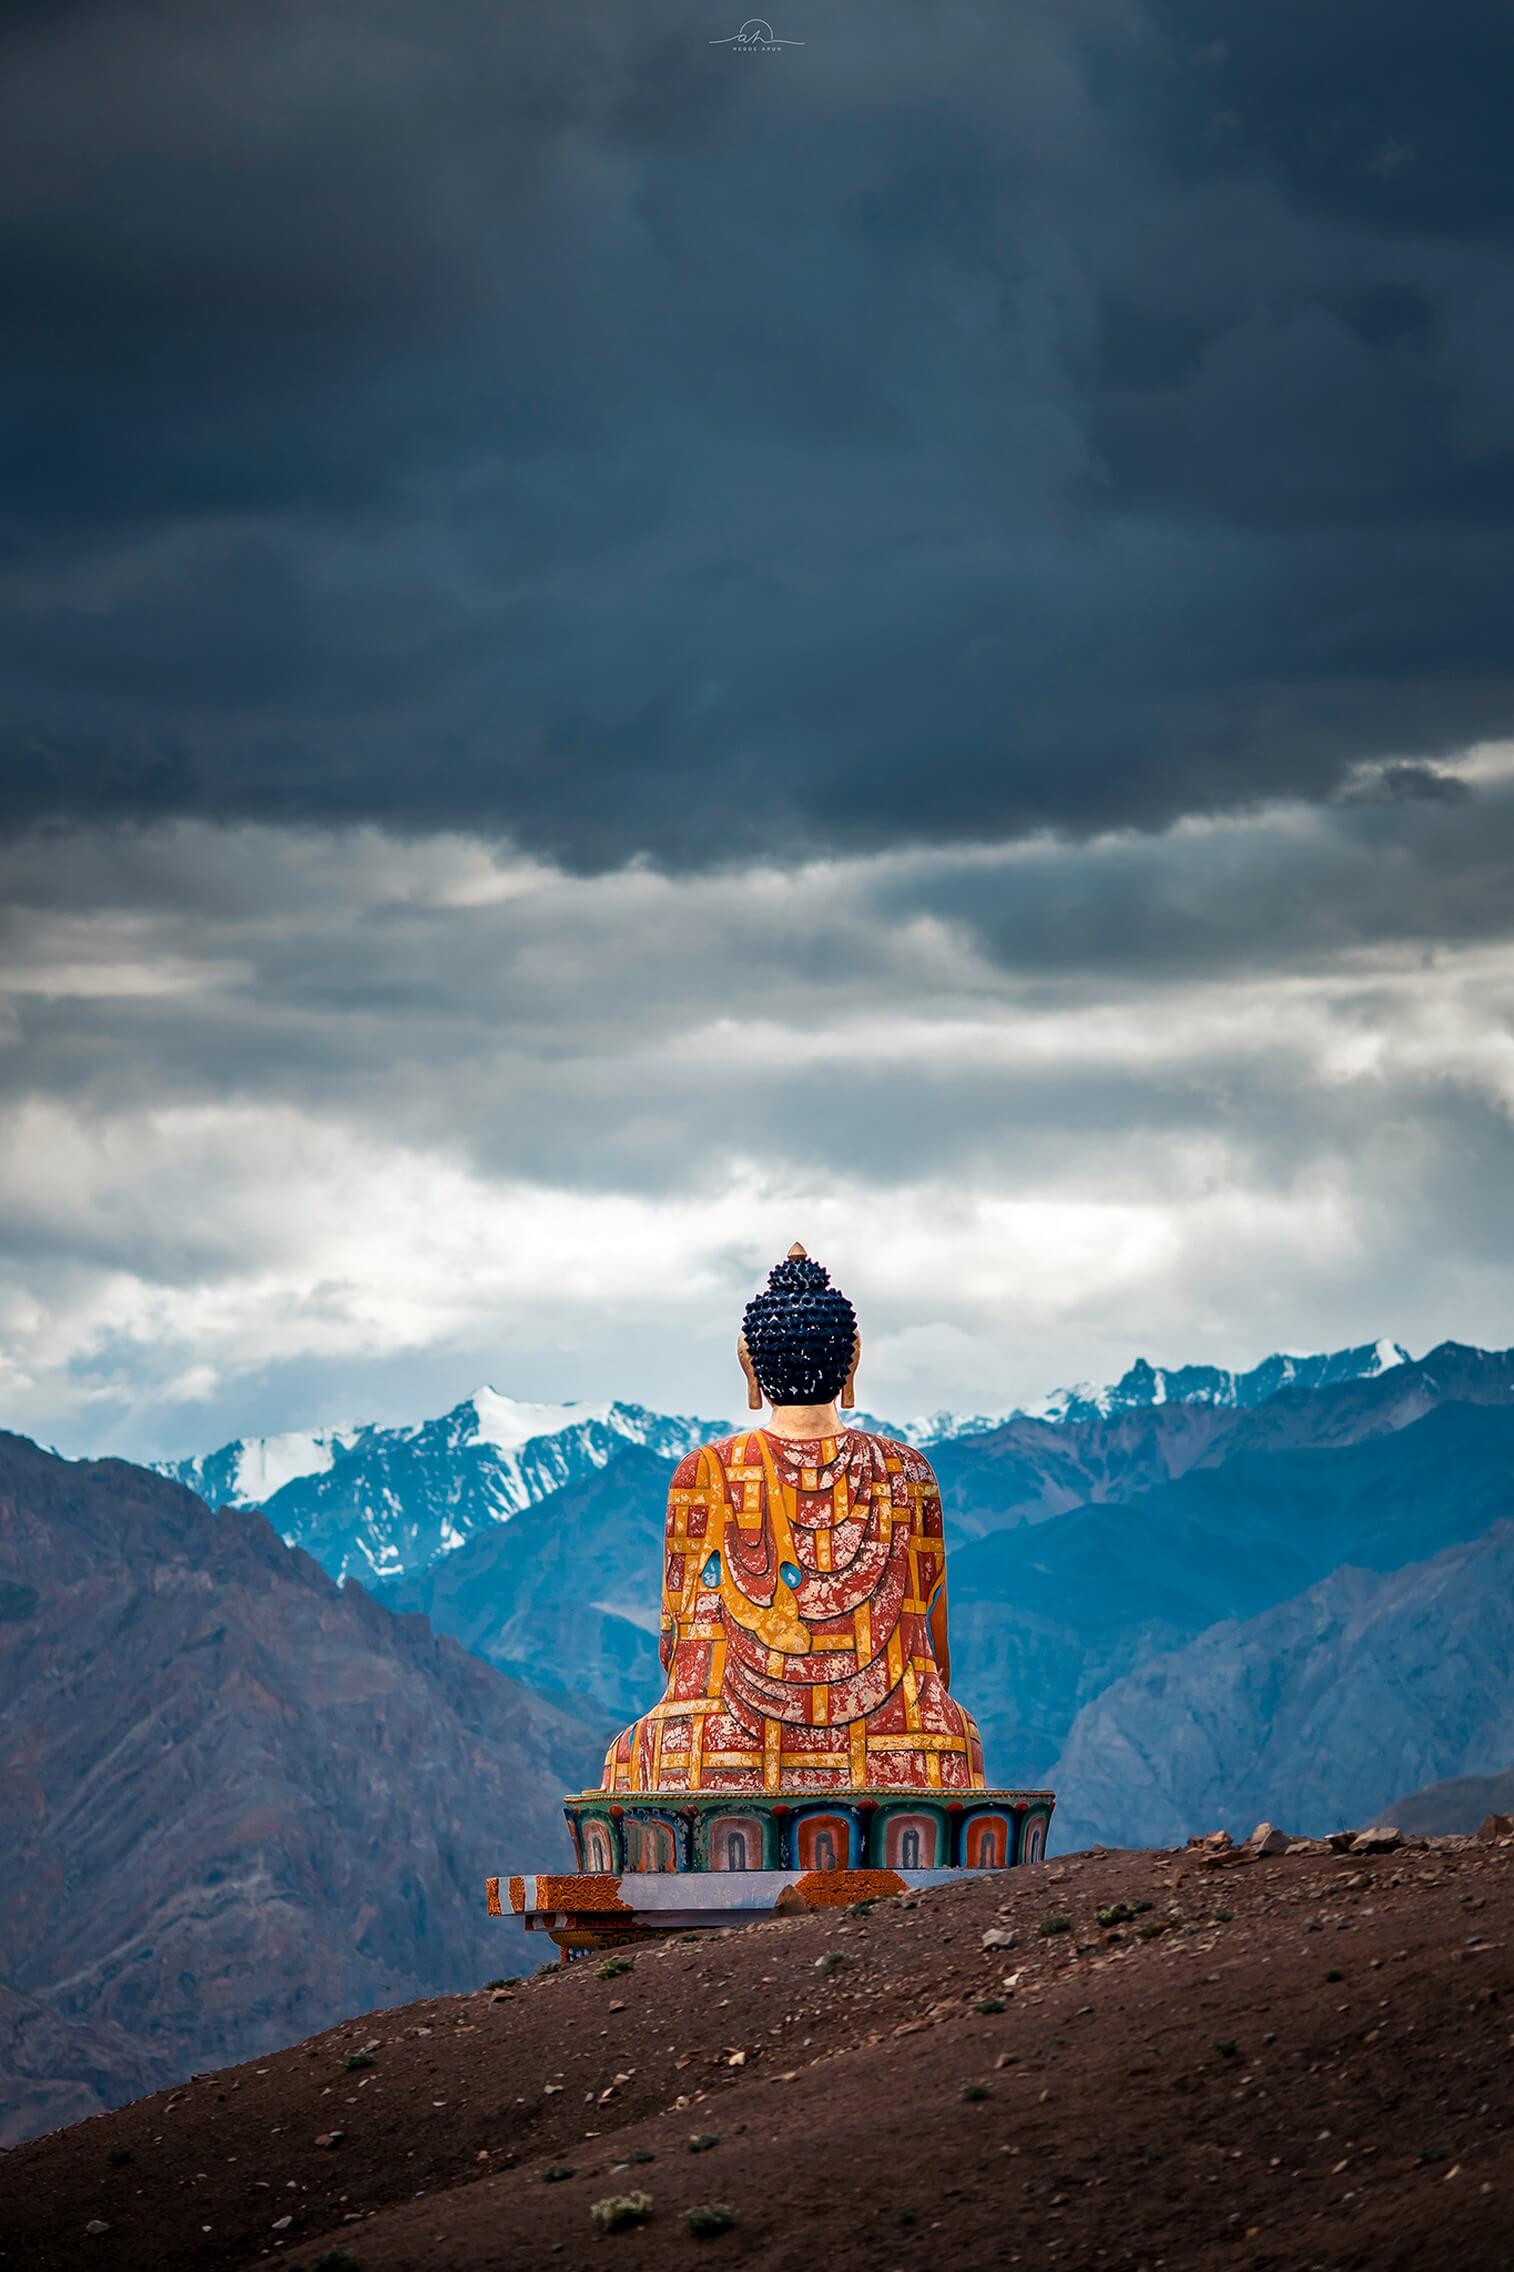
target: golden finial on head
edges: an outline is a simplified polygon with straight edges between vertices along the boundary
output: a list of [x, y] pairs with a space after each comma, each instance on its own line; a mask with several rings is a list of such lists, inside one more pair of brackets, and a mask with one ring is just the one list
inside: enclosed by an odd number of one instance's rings
[[808, 1259], [806, 1250], [800, 1242], [795, 1241], [787, 1251], [787, 1259]]

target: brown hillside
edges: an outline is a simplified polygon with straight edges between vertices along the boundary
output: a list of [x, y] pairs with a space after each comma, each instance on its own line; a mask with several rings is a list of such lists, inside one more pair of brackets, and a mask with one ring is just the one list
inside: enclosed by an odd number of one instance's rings
[[[315, 2263], [337, 2247], [363, 2272], [667, 2265], [708, 2259], [763, 2271], [889, 2272], [931, 2257], [957, 2266], [1275, 2272], [1456, 2264], [1459, 2272], [1507, 2272], [1514, 2249], [1514, 1848], [1443, 1842], [1368, 1861], [1313, 1852], [1210, 1866], [1191, 1853], [1092, 1854], [848, 1913], [800, 1918], [640, 1952], [631, 1970], [605, 1978], [593, 1958], [515, 1986], [359, 2019], [296, 2048], [31, 2143], [0, 2159], [0, 2263], [39, 2272]], [[640, 2189], [653, 2199], [647, 2225], [599, 2238], [591, 2204]], [[738, 2221], [726, 2237], [693, 2239], [684, 2212], [726, 2203]], [[1153, 1906], [1109, 1931], [1095, 1912], [1116, 1900]], [[1015, 1933], [1013, 1947], [983, 1950], [987, 1930]]]
[[351, 2011], [477, 1981], [494, 1952], [477, 1889], [503, 1838], [518, 1849], [567, 1858], [559, 1795], [594, 1759], [603, 1734], [434, 1635], [420, 1617], [395, 1617], [283, 1544], [260, 1513], [213, 1514], [188, 1490], [123, 1462], [67, 1463], [16, 1437], [0, 1435], [0, 1833], [5, 1851], [0, 1923], [0, 2141], [11, 2142], [231, 2058], [247, 2058]]
[[1472, 1834], [1488, 1815], [1514, 1814], [1514, 1766], [1493, 1774], [1461, 1776], [1440, 1781], [1417, 1790], [1386, 1811], [1382, 1818], [1422, 1835]]

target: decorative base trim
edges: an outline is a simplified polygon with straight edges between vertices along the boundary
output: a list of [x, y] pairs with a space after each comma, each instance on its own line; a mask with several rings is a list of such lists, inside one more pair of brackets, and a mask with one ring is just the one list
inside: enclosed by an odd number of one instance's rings
[[780, 1871], [848, 1872], [863, 1869], [1003, 1869], [1042, 1858], [1056, 1799], [1050, 1791], [980, 1790], [959, 1793], [928, 1788], [916, 1790], [814, 1792], [584, 1792], [565, 1799], [565, 1813], [580, 1870], [584, 1875], [727, 1874]]

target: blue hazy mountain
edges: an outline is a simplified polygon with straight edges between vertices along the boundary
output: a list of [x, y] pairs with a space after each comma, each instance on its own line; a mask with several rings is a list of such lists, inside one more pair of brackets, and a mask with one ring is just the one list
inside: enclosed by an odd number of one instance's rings
[[978, 1712], [993, 1770], [1013, 1779], [1036, 1780], [1050, 1773], [1079, 1711], [1116, 1681], [1223, 1620], [1246, 1619], [1301, 1592], [1344, 1564], [1385, 1573], [1477, 1536], [1514, 1511], [1514, 1407], [1448, 1403], [1401, 1429], [1326, 1448], [1247, 1450], [1123, 1502], [1084, 1506], [1043, 1524], [1001, 1531], [964, 1547], [949, 1562], [957, 1683]]
[[657, 1655], [664, 1522], [671, 1465], [643, 1447], [627, 1447], [606, 1466], [581, 1477], [415, 1574], [383, 1588], [381, 1598], [393, 1609], [422, 1611], [436, 1628], [530, 1684], [565, 1685], [625, 1721], [654, 1703], [663, 1683]]
[[[1167, 1844], [1202, 1826], [1244, 1836], [1260, 1819], [1312, 1834], [1372, 1821], [1401, 1793], [1440, 1777], [1492, 1777], [1514, 1757], [1514, 1521], [1502, 1520], [1484, 1533], [1386, 1574], [1349, 1563], [1297, 1596], [1244, 1621], [1217, 1623], [1179, 1651], [1154, 1657], [1109, 1687], [1079, 1714], [1055, 1772], [1064, 1795], [1060, 1843]], [[1451, 1451], [1444, 1413], [1420, 1425]]]

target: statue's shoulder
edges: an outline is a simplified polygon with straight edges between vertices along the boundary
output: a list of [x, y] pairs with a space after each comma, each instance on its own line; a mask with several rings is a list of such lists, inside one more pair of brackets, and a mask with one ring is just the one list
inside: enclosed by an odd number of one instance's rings
[[866, 1435], [869, 1442], [876, 1446], [890, 1465], [897, 1463], [899, 1470], [912, 1482], [934, 1485], [936, 1480], [930, 1463], [924, 1454], [908, 1443], [877, 1432], [856, 1430], [852, 1433]]
[[672, 1488], [676, 1490], [695, 1489], [708, 1472], [708, 1462], [711, 1455], [724, 1467], [729, 1467], [736, 1456], [736, 1448], [744, 1443], [749, 1431], [739, 1430], [695, 1448], [684, 1455], [673, 1473]]

